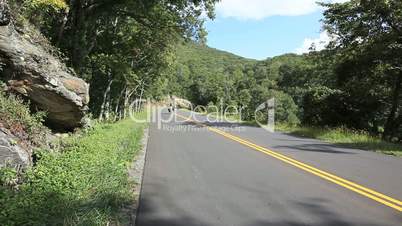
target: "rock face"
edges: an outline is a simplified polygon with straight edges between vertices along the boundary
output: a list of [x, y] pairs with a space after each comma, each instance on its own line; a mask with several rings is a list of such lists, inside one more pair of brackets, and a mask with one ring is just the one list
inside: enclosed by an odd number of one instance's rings
[[6, 25], [10, 23], [10, 15], [8, 6], [5, 1], [6, 0], [0, 0], [0, 26], [2, 26]]
[[7, 5], [5, 0], [0, 0], [0, 79], [7, 81], [9, 90], [21, 94], [30, 100], [32, 104], [38, 108], [47, 112], [47, 120], [52, 127], [60, 129], [65, 129], [70, 130], [80, 126], [89, 102], [89, 86], [81, 79], [75, 77], [73, 72], [69, 69], [55, 57], [50, 54], [41, 46], [32, 42], [27, 35], [21, 34], [16, 31], [10, 19]]
[[0, 128], [0, 168], [5, 166], [16, 167], [25, 167], [29, 165], [31, 165], [31, 154], [29, 149], [21, 147], [17, 142], [17, 138], [11, 135], [6, 131]]

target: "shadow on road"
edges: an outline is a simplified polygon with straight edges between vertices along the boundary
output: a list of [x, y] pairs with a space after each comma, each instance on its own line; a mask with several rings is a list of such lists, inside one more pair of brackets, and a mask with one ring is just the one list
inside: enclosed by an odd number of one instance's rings
[[328, 144], [319, 144], [309, 143], [309, 144], [289, 145], [281, 145], [273, 146], [274, 149], [293, 149], [301, 151], [314, 152], [324, 153], [335, 154], [356, 154], [356, 153], [344, 151], [336, 150], [338, 147], [334, 145]]
[[[139, 211], [137, 218], [136, 226], [217, 226], [221, 225], [256, 226], [336, 226], [350, 226], [354, 225], [375, 226], [384, 226], [381, 224], [376, 224], [369, 222], [367, 222], [363, 219], [355, 219], [351, 222], [342, 219], [342, 217], [327, 208], [328, 201], [324, 199], [317, 199], [315, 198], [302, 201], [294, 202], [286, 208], [297, 210], [304, 215], [304, 219], [309, 219], [305, 221], [287, 220], [277, 221], [279, 220], [261, 219], [254, 219], [247, 221], [235, 223], [230, 223], [226, 222], [233, 219], [225, 219], [220, 216], [215, 216], [215, 221], [203, 219], [203, 213], [194, 214], [188, 210], [178, 206], [174, 199], [166, 200], [165, 198], [164, 202], [169, 203], [169, 208], [176, 215], [160, 214], [159, 206], [153, 201], [153, 195], [141, 198]], [[226, 209], [226, 214], [237, 216], [243, 213], [228, 213]], [[245, 214], [245, 219], [250, 218], [250, 214]], [[198, 195], [189, 193], [184, 196]], [[266, 211], [271, 211], [268, 207]]]
[[[286, 134], [288, 138], [284, 138], [276, 139], [282, 141], [282, 143], [301, 142], [310, 141], [312, 142], [301, 144], [281, 145], [271, 146], [271, 148], [276, 149], [286, 149], [294, 151], [296, 150], [299, 151], [314, 152], [334, 154], [349, 154], [351, 155], [356, 153], [347, 150], [335, 144], [323, 143], [324, 142], [314, 143], [311, 138], [302, 137], [290, 134]], [[259, 128], [259, 127], [240, 124], [241, 123], [217, 122], [206, 122], [201, 125], [197, 123], [188, 121], [189, 122], [181, 122], [180, 125], [183, 126], [190, 126], [194, 128], [203, 128], [205, 124], [207, 126], [217, 128], [228, 132], [233, 131], [246, 131], [248, 127]]]

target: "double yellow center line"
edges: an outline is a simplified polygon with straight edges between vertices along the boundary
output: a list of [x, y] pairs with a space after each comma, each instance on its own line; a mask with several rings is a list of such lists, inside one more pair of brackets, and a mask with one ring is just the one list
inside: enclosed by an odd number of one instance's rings
[[366, 197], [376, 201], [396, 210], [402, 213], [402, 201], [392, 198], [388, 196], [345, 179], [324, 171], [316, 168], [279, 153], [258, 145], [253, 143], [249, 141], [216, 128], [210, 127], [202, 123], [194, 121], [189, 118], [176, 114], [179, 117], [185, 119], [194, 123], [202, 126], [206, 128], [210, 131], [223, 136], [224, 137], [237, 142], [243, 145], [270, 156], [303, 170], [319, 177], [348, 189]]

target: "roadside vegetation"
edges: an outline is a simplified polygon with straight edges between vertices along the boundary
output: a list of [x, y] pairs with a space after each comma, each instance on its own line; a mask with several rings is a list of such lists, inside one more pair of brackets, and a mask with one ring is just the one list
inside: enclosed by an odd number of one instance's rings
[[344, 127], [332, 128], [315, 127], [303, 126], [291, 126], [284, 124], [280, 124], [275, 126], [278, 131], [285, 132], [294, 135], [304, 137], [319, 139], [327, 142], [346, 147], [362, 149], [365, 150], [378, 152], [390, 155], [398, 156], [402, 157], [402, 145], [397, 143], [388, 142], [384, 140], [379, 137], [374, 136], [365, 131], [361, 131], [349, 129]]
[[46, 113], [41, 111], [34, 113], [30, 111], [28, 104], [24, 103], [22, 99], [14, 95], [6, 95], [1, 89], [1, 83], [0, 85], [0, 128], [4, 128], [10, 131], [11, 133], [22, 141], [28, 144], [38, 145], [42, 145], [47, 142], [45, 141], [46, 134], [50, 131], [43, 124], [44, 118]]
[[[2, 225], [80, 225], [84, 226], [97, 225], [124, 225], [128, 219], [120, 210], [133, 202], [132, 188], [136, 185], [128, 178], [128, 169], [140, 147], [140, 141], [146, 124], [139, 124], [127, 119], [113, 124], [98, 124], [88, 131], [80, 135], [74, 135], [56, 144], [54, 150], [36, 150], [37, 160], [35, 167], [27, 169], [25, 173], [17, 173], [14, 169], [0, 168], [0, 221]], [[141, 113], [141, 117], [145, 119], [145, 113]]]
[[[162, 99], [169, 93], [167, 80], [175, 62], [174, 49], [179, 42], [192, 40], [198, 43], [205, 43], [206, 33], [203, 26], [206, 14], [209, 18], [214, 18], [214, 5], [217, 0], [172, 0], [164, 1], [130, 0], [115, 1], [105, 0], [94, 1], [90, 0], [75, 1], [57, 0], [7, 0], [0, 3], [4, 17], [8, 17], [8, 6], [11, 11], [10, 24], [34, 45], [42, 46], [51, 55], [56, 55], [67, 67], [68, 72], [84, 80], [89, 86], [90, 103], [86, 118], [95, 119], [100, 122], [92, 127], [83, 129], [77, 128], [66, 139], [66, 134], [54, 134], [46, 126], [46, 112], [42, 112], [39, 105], [34, 105], [24, 102], [27, 98], [13, 96], [10, 81], [21, 77], [18, 70], [8, 66], [8, 61], [0, 62], [0, 78], [6, 85], [0, 87], [0, 129], [5, 129], [12, 139], [12, 145], [26, 143], [28, 155], [34, 149], [32, 159], [35, 165], [22, 169], [18, 166], [0, 169], [0, 225], [125, 225], [126, 221], [121, 210], [126, 204], [131, 204], [133, 200], [133, 182], [129, 181], [127, 168], [140, 147], [139, 142], [145, 125], [135, 123], [127, 119], [129, 106], [135, 99]], [[40, 60], [34, 59], [39, 63], [48, 64]]]

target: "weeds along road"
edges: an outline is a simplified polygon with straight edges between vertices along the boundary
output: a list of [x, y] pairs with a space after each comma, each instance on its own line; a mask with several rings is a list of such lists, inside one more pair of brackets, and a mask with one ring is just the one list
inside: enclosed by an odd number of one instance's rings
[[[402, 225], [402, 158], [353, 149], [340, 148], [317, 140], [301, 138], [279, 133], [269, 133], [261, 128], [224, 123], [207, 123], [204, 116], [197, 115], [198, 124], [182, 118], [188, 116], [189, 112], [179, 111], [177, 121], [151, 125], [150, 136], [137, 221], [137, 226], [198, 225], [243, 225], [247, 226], [272, 225], [310, 225], [314, 226], [325, 225], [362, 225], [369, 226]], [[166, 111], [161, 114], [164, 119], [171, 115]]]

